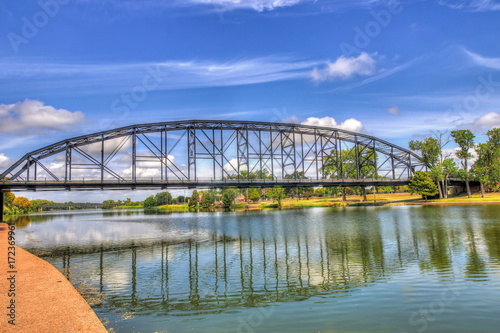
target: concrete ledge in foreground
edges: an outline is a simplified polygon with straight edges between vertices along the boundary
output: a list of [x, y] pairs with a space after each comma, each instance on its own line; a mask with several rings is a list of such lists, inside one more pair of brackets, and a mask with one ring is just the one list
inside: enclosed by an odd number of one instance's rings
[[[61, 333], [65, 332], [106, 333], [107, 331], [91, 308], [66, 278], [53, 266], [47, 262], [16, 246], [14, 269], [9, 264], [8, 224], [0, 223], [0, 328], [0, 332]], [[8, 323], [15, 316], [15, 325]], [[11, 303], [15, 299], [15, 308], [13, 312]], [[15, 296], [12, 295], [12, 288], [14, 288]], [[16, 273], [8, 273], [13, 269]]]

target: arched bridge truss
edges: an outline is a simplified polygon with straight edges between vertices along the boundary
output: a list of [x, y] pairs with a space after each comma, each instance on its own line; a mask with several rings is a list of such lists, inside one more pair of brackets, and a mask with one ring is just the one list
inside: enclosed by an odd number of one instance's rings
[[122, 188], [214, 187], [327, 186], [348, 186], [397, 185], [406, 184], [413, 173], [424, 168], [419, 156], [408, 150], [372, 136], [340, 129], [293, 124], [243, 121], [223, 121], [191, 120], [135, 125], [64, 140], [34, 151], [27, 154], [1, 174], [0, 179], [9, 178], [0, 182], [0, 189], [25, 190], [117, 189]]

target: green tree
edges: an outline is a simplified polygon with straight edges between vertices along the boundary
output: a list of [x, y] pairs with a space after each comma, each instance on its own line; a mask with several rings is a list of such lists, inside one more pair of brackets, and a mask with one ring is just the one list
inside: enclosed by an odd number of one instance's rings
[[185, 203], [187, 198], [185, 196], [181, 195], [176, 198], [177, 199], [177, 203], [180, 204], [181, 204]]
[[473, 156], [470, 151], [470, 150], [474, 148], [474, 141], [475, 135], [469, 130], [456, 130], [451, 132], [451, 136], [453, 137], [455, 142], [459, 145], [459, 150], [455, 153], [457, 157], [461, 160], [463, 173], [462, 174], [465, 181], [468, 198], [471, 198], [471, 194], [469, 180], [470, 174], [468, 166], [468, 160], [472, 158]]
[[208, 190], [210, 191], [203, 191], [202, 196], [201, 202], [200, 203], [200, 207], [205, 208], [209, 208], [214, 205], [214, 204], [216, 200], [215, 192], [212, 190]]
[[159, 192], [161, 193], [157, 193], [154, 198], [156, 202], [155, 206], [167, 205], [172, 204], [172, 195], [168, 192]]
[[4, 194], [5, 195], [4, 198], [5, 206], [8, 207], [12, 206], [12, 204], [14, 200], [16, 197], [13, 193], [9, 191]]
[[442, 166], [443, 180], [444, 190], [444, 198], [448, 197], [447, 192], [448, 194], [448, 186], [449, 178], [454, 176], [458, 174], [458, 169], [455, 162], [452, 158], [448, 158], [443, 161]]
[[262, 193], [259, 189], [255, 188], [250, 188], [248, 192], [248, 199], [254, 202], [255, 202], [259, 201], [262, 195]]
[[155, 198], [156, 197], [152, 195], [148, 197], [144, 200], [144, 208], [152, 208], [157, 206], [157, 202]]
[[199, 206], [200, 200], [200, 196], [197, 190], [194, 190], [189, 200], [188, 201], [188, 206], [191, 208], [196, 208]]
[[437, 186], [434, 182], [428, 172], [422, 171], [416, 171], [413, 176], [409, 183], [409, 187], [412, 193], [416, 193], [421, 195], [427, 201], [427, 196], [432, 196], [438, 194], [438, 190]]
[[282, 201], [285, 197], [285, 191], [283, 188], [279, 187], [275, 187], [270, 189], [267, 191], [267, 197], [268, 197], [277, 201], [279, 209], [280, 208], [282, 207]]
[[484, 197], [485, 187], [489, 190], [497, 190], [500, 182], [500, 128], [494, 128], [487, 132], [488, 139], [486, 143], [480, 144], [477, 145], [476, 150], [478, 157], [471, 170], [480, 182], [481, 186], [481, 191], [482, 197]]
[[235, 189], [229, 188], [227, 188], [222, 191], [222, 201], [224, 208], [230, 208], [234, 202], [235, 199], [238, 195], [237, 191]]
[[443, 179], [443, 175], [440, 163], [440, 157], [442, 152], [441, 145], [438, 139], [432, 137], [428, 137], [423, 140], [424, 141], [412, 140], [409, 143], [410, 150], [419, 151], [422, 157], [422, 160], [425, 166], [430, 170], [430, 174], [432, 178], [436, 183], [438, 188], [439, 197], [443, 199], [443, 194], [442, 189], [440, 184], [442, 179]]

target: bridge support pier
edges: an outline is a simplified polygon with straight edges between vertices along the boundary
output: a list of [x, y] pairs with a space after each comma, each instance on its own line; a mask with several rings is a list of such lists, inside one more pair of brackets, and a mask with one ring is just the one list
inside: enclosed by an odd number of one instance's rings
[[5, 193], [1, 191], [0, 192], [0, 222], [3, 222], [4, 214], [5, 195]]

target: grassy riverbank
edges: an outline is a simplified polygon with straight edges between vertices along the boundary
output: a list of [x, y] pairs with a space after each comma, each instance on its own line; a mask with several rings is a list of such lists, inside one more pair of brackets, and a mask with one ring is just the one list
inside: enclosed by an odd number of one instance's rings
[[[471, 199], [464, 195], [455, 196], [447, 199], [438, 199], [425, 201], [418, 195], [406, 193], [396, 193], [394, 194], [378, 194], [375, 196], [372, 194], [367, 196], [367, 200], [363, 202], [363, 197], [354, 195], [347, 196], [344, 202], [341, 197], [329, 198], [322, 198], [316, 197], [308, 199], [284, 199], [282, 202], [282, 209], [306, 208], [317, 207], [336, 207], [359, 206], [370, 206], [375, 205], [380, 206], [405, 205], [448, 204], [463, 204], [500, 203], [500, 193], [490, 193], [486, 194], [485, 198], [481, 198], [480, 194], [474, 194]], [[255, 203], [247, 203], [243, 202], [234, 204], [232, 210], [254, 210], [278, 208], [277, 202], [270, 200], [265, 200]], [[158, 210], [166, 212], [186, 212], [190, 211], [186, 203], [179, 205], [166, 205], [157, 207]], [[216, 205], [215, 209], [223, 209]]]

